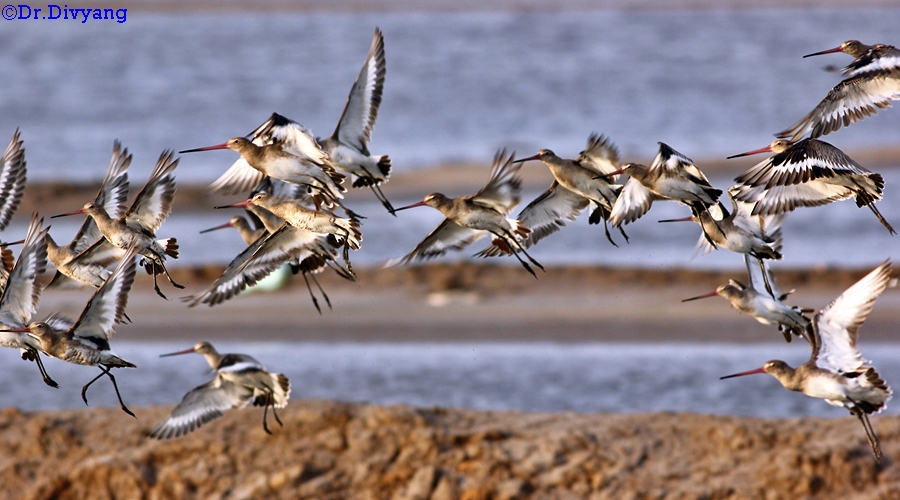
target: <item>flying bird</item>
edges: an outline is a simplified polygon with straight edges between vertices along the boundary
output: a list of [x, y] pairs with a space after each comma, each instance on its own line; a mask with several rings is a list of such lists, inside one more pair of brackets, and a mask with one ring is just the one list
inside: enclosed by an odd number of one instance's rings
[[264, 366], [251, 356], [243, 354], [219, 354], [209, 342], [200, 342], [190, 349], [162, 355], [164, 357], [192, 353], [201, 353], [217, 375], [212, 381], [194, 388], [184, 396], [182, 400], [167, 418], [149, 431], [148, 436], [158, 439], [169, 439], [184, 436], [206, 423], [223, 416], [224, 411], [234, 408], [242, 408], [250, 404], [264, 407], [263, 428], [267, 434], [271, 434], [266, 423], [268, 408], [272, 408], [273, 416], [279, 424], [283, 425], [277, 414], [276, 409], [286, 407], [291, 390], [290, 383], [287, 377], [281, 374], [269, 372]]
[[367, 147], [382, 99], [386, 70], [384, 42], [381, 30], [376, 28], [368, 54], [360, 72], [352, 87], [340, 119], [332, 135], [325, 139], [319, 141], [329, 156], [335, 167], [353, 176], [352, 187], [369, 187], [388, 212], [394, 215], [394, 209], [381, 190], [380, 185], [387, 181], [391, 172], [391, 162], [388, 155], [371, 155]]
[[529, 273], [536, 277], [534, 270], [518, 253], [523, 254], [533, 264], [543, 270], [543, 266], [531, 257], [525, 249], [524, 243], [531, 231], [522, 221], [506, 217], [518, 203], [521, 189], [521, 181], [517, 175], [522, 164], [513, 162], [514, 154], [507, 155], [505, 150], [501, 150], [495, 155], [490, 179], [487, 185], [475, 194], [451, 198], [437, 192], [426, 195], [422, 201], [396, 209], [398, 211], [421, 206], [429, 206], [438, 210], [445, 216], [444, 221], [430, 233], [407, 255], [395, 261], [389, 262], [388, 265], [409, 263], [414, 260], [423, 260], [439, 256], [451, 249], [460, 250], [487, 234], [492, 234], [492, 244], [507, 254], [511, 253]]
[[845, 407], [862, 423], [875, 458], [880, 461], [882, 454], [878, 440], [867, 416], [882, 410], [891, 396], [892, 391], [868, 361], [864, 360], [857, 347], [858, 331], [870, 313], [876, 299], [885, 289], [891, 279], [891, 265], [888, 260], [845, 291], [827, 306], [818, 312], [807, 328], [807, 335], [810, 341], [812, 353], [810, 360], [794, 369], [782, 360], [767, 361], [761, 368], [722, 377], [723, 379], [759, 373], [766, 373], [774, 377], [787, 389], [800, 392], [812, 397], [824, 399], [828, 404]]
[[895, 234], [894, 229], [884, 218], [875, 206], [875, 202], [882, 198], [884, 183], [882, 175], [868, 171], [839, 149], [828, 143], [814, 139], [805, 139], [795, 143], [780, 138], [763, 148], [728, 157], [733, 158], [767, 152], [775, 154], [752, 167], [735, 179], [739, 184], [734, 194], [736, 200], [753, 204], [752, 215], [771, 215], [791, 211], [800, 206], [819, 206], [854, 196], [858, 207], [867, 206], [891, 234]]
[[891, 102], [900, 99], [900, 50], [890, 45], [879, 44], [868, 46], [854, 40], [850, 40], [835, 48], [807, 55], [807, 57], [837, 52], [846, 52], [856, 59], [842, 70], [846, 78], [836, 85], [813, 110], [792, 126], [776, 134], [777, 137], [796, 142], [808, 133], [810, 138], [817, 138], [861, 120], [891, 106]]

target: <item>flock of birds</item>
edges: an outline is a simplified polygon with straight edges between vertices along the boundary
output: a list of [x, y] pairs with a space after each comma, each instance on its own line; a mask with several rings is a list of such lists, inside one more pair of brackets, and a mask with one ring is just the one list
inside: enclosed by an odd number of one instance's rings
[[[814, 310], [785, 304], [766, 263], [781, 258], [781, 225], [787, 212], [799, 207], [816, 206], [853, 197], [858, 207], [866, 206], [892, 235], [895, 231], [874, 205], [882, 198], [883, 180], [819, 137], [872, 114], [900, 98], [900, 51], [889, 45], [868, 46], [854, 40], [815, 55], [842, 51], [855, 59], [841, 70], [845, 76], [815, 109], [766, 147], [737, 156], [767, 152], [773, 154], [736, 178], [737, 184], [723, 191], [714, 187], [692, 160], [662, 142], [650, 166], [619, 162], [618, 151], [608, 138], [591, 134], [586, 149], [575, 159], [562, 159], [546, 148], [522, 160], [502, 149], [496, 154], [488, 183], [476, 194], [454, 198], [433, 192], [417, 203], [395, 209], [381, 190], [392, 170], [388, 155], [372, 155], [367, 147], [382, 98], [386, 71], [383, 34], [378, 29], [333, 135], [320, 140], [300, 124], [276, 113], [245, 137], [235, 137], [219, 145], [186, 150], [179, 153], [229, 149], [241, 156], [212, 186], [214, 190], [250, 196], [228, 207], [245, 208], [246, 214], [209, 230], [236, 227], [247, 245], [208, 289], [183, 298], [189, 306], [221, 304], [284, 265], [303, 275], [315, 307], [322, 312], [309, 280], [332, 305], [314, 276], [328, 267], [347, 280], [355, 278], [348, 251], [360, 249], [362, 218], [343, 203], [344, 181], [350, 176], [353, 187], [369, 188], [389, 213], [426, 205], [440, 211], [446, 219], [407, 254], [389, 266], [427, 259], [463, 248], [489, 233], [492, 243], [476, 255], [487, 257], [512, 255], [532, 276], [543, 267], [527, 250], [590, 207], [590, 224], [603, 223], [606, 237], [616, 247], [610, 225], [628, 242], [623, 226], [646, 214], [654, 201], [671, 200], [688, 206], [692, 215], [679, 220], [694, 221], [702, 228], [697, 248], [705, 253], [721, 247], [744, 255], [750, 286], [731, 280], [713, 292], [686, 300], [718, 295], [764, 324], [777, 325], [787, 341], [800, 336], [811, 344], [811, 360], [795, 369], [776, 359], [757, 369], [722, 378], [768, 372], [786, 387], [846, 408], [861, 421], [876, 459], [882, 454], [868, 415], [883, 409], [892, 391], [856, 349], [858, 330], [891, 279], [890, 261], [882, 264], [809, 319]], [[36, 362], [46, 385], [57, 386], [45, 369], [40, 355], [100, 368], [101, 372], [81, 389], [84, 402], [89, 385], [105, 375], [111, 380], [123, 411], [134, 416], [123, 402], [111, 369], [136, 366], [112, 353], [109, 342], [116, 325], [130, 320], [124, 310], [139, 262], [153, 277], [155, 293], [165, 298], [156, 279], [160, 275], [180, 289], [166, 268], [166, 259], [179, 257], [176, 238], [157, 239], [156, 233], [170, 212], [175, 190], [173, 172], [179, 162], [171, 151], [163, 151], [147, 183], [127, 209], [128, 171], [132, 156], [116, 141], [107, 174], [95, 199], [74, 212], [53, 216], [84, 214], [84, 223], [69, 245], [56, 244], [39, 214], [33, 214], [24, 240], [4, 245], [0, 270], [0, 346], [22, 349], [22, 358]], [[291, 384], [285, 376], [267, 371], [255, 358], [240, 354], [219, 354], [208, 342], [199, 343], [191, 349], [171, 354], [200, 353], [217, 373], [215, 379], [188, 392], [169, 417], [148, 433], [159, 439], [183, 436], [231, 408], [252, 404], [264, 407], [263, 426], [268, 433], [267, 411], [286, 406]], [[55, 313], [42, 321], [32, 321], [43, 289], [37, 281], [49, 262], [58, 270], [48, 286], [71, 280], [96, 289], [78, 319], [73, 321]], [[0, 230], [6, 226], [21, 199], [25, 182], [24, 151], [18, 130], [0, 161]], [[518, 174], [524, 161], [543, 161], [555, 178], [547, 190], [531, 202], [514, 218], [508, 217], [519, 202], [522, 184]], [[7, 247], [22, 244], [17, 260]]]

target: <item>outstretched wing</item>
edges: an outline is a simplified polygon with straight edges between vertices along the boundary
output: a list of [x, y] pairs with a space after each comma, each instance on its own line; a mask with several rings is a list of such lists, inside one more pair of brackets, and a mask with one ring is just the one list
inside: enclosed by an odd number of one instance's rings
[[169, 439], [183, 436], [195, 430], [204, 424], [223, 416], [223, 412], [229, 409], [245, 407], [253, 398], [253, 389], [239, 385], [221, 376], [217, 376], [214, 380], [193, 389], [185, 395], [181, 401], [167, 418], [149, 431], [148, 436], [158, 439]]
[[[103, 208], [110, 217], [114, 219], [120, 217], [124, 211], [129, 189], [127, 170], [133, 158], [126, 148], [122, 150], [120, 141], [115, 140], [109, 167], [94, 202]], [[103, 237], [97, 225], [92, 217], [88, 215], [70, 245], [70, 247], [77, 255]]]
[[491, 208], [503, 215], [507, 215], [519, 202], [519, 195], [521, 191], [521, 180], [517, 175], [521, 167], [521, 163], [513, 163], [514, 153], [507, 154], [506, 150], [502, 149], [496, 153], [493, 161], [491, 178], [485, 187], [470, 198], [472, 202]]
[[0, 322], [9, 326], [21, 327], [27, 325], [36, 311], [43, 287], [34, 280], [45, 271], [47, 262], [47, 245], [45, 237], [49, 228], [41, 229], [44, 220], [35, 213], [31, 218], [21, 252], [9, 276], [6, 287], [0, 297]]
[[813, 321], [815, 342], [813, 349], [812, 358], [819, 367], [838, 373], [845, 373], [857, 371], [866, 363], [857, 348], [858, 329], [865, 321], [871, 310], [876, 299], [886, 288], [891, 278], [891, 261], [886, 261], [849, 288], [827, 306], [817, 313]]
[[878, 110], [891, 106], [891, 101], [900, 99], [900, 69], [894, 69], [894, 74], [881, 74], [877, 76], [853, 76], [837, 84], [812, 111], [792, 126], [776, 134], [780, 138], [788, 138], [795, 142], [809, 132], [812, 139], [825, 135], [877, 113]]
[[18, 206], [23, 195], [26, 181], [26, 164], [24, 154], [23, 141], [19, 140], [21, 134], [17, 128], [12, 139], [0, 159], [0, 230], [5, 229]]
[[[560, 227], [565, 226], [565, 219], [574, 221], [589, 204], [589, 200], [561, 186], [555, 179], [548, 189], [534, 200], [521, 211], [517, 218], [532, 231], [522, 243], [525, 248], [532, 246], [542, 239], [558, 231]], [[506, 255], [507, 252], [496, 245], [492, 245], [481, 251], [478, 255], [488, 257]]]
[[461, 226], [448, 219], [445, 220], [436, 228], [418, 245], [407, 255], [395, 261], [390, 262], [389, 265], [398, 264], [405, 264], [415, 260], [425, 260], [442, 255], [450, 250], [461, 250], [486, 234], [486, 231], [472, 229]]
[[645, 214], [650, 208], [653, 201], [664, 199], [643, 186], [640, 182], [633, 178], [628, 178], [624, 184], [620, 193], [614, 204], [608, 220], [614, 227], [633, 222]]
[[344, 110], [332, 137], [360, 151], [363, 155], [368, 155], [367, 145], [376, 120], [379, 107], [381, 102], [386, 71], [384, 44], [382, 33], [380, 29], [376, 28], [368, 54], [360, 72], [350, 91]]
[[235, 257], [223, 273], [223, 275], [204, 291], [182, 298], [192, 307], [202, 303], [212, 306], [219, 304], [235, 296], [248, 287], [253, 285], [290, 261], [304, 258], [310, 254], [310, 250], [322, 237], [314, 233], [285, 224], [273, 233], [264, 234]]
[[162, 152], [148, 182], [137, 196], [131, 207], [126, 214], [126, 222], [130, 227], [138, 226], [154, 235], [161, 224], [170, 214], [175, 191], [175, 181], [173, 173], [178, 164], [179, 160], [173, 158], [173, 152], [168, 150]]
[[91, 340], [95, 344], [109, 349], [108, 342], [114, 330], [116, 324], [122, 321], [127, 301], [135, 276], [135, 257], [137, 250], [133, 245], [126, 252], [123, 258], [104, 283], [97, 289], [80, 316], [70, 329], [74, 336]]

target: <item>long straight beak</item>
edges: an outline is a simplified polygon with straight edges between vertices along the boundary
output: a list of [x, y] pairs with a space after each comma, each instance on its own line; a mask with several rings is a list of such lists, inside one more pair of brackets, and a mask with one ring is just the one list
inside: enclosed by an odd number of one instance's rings
[[756, 369], [725, 376], [720, 377], [720, 380], [722, 380], [742, 376], [762, 373], [766, 373], [763, 367]]
[[821, 55], [826, 54], [839, 52], [843, 52], [843, 47], [841, 46], [837, 46], [839, 47], [818, 52], [805, 55], [802, 57], [804, 58]]
[[[214, 207], [215, 209], [230, 208], [246, 208], [252, 204], [252, 199], [248, 199], [248, 200], [230, 205], [218, 206]], [[223, 227], [224, 226], [218, 227], [206, 231], [209, 231]]]
[[672, 219], [659, 220], [658, 222], [661, 223], [671, 222], [675, 222], [694, 221], [693, 216], [689, 216], [687, 217]]
[[512, 163], [519, 163], [534, 160], [540, 160], [540, 156], [541, 155], [537, 154], [536, 155], [529, 157], [513, 161]]
[[[221, 229], [227, 228], [232, 226], [231, 222], [230, 221], [221, 225], [210, 228], [203, 230], [200, 231], [200, 234], [202, 234], [210, 232]], [[218, 208], [225, 208], [223, 207], [215, 207]]]
[[413, 204], [398, 208], [394, 208], [394, 212], [412, 208], [426, 205], [425, 201], [424, 200]]
[[21, 327], [23, 328], [2, 329], [0, 329], [0, 332], [6, 332], [25, 333], [30, 333], [30, 329], [27, 327]]
[[730, 159], [762, 153], [772, 153], [771, 145], [770, 145], [763, 148], [739, 154], [729, 156], [725, 159]]
[[616, 170], [615, 171], [597, 176], [594, 177], [594, 179], [606, 178], [610, 177], [624, 173], [623, 169], [620, 168]]
[[228, 149], [228, 143], [226, 142], [221, 144], [193, 149], [179, 151], [179, 154], [194, 152], [208, 151], [213, 150]]
[[185, 354], [194, 353], [195, 349], [193, 347], [188, 349], [181, 351], [165, 354], [160, 355], [160, 357], [166, 357]]
[[713, 292], [685, 299], [684, 299], [680, 302], [686, 302], [700, 299], [704, 298], [713, 297], [718, 295], [718, 291], [713, 291]]
[[4, 247], [21, 244], [26, 240], [22, 239], [24, 240], [20, 240], [12, 242], [4, 243], [0, 243], [0, 246]]
[[55, 218], [74, 215], [82, 214], [86, 213], [85, 212], [83, 208], [72, 212], [55, 215], [54, 215], [49, 218]]

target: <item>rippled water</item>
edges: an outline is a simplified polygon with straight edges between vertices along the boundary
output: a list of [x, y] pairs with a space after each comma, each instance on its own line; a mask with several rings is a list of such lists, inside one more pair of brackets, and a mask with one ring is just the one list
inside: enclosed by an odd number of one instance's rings
[[[455, 407], [498, 410], [605, 412], [687, 411], [703, 413], [771, 417], [816, 416], [841, 417], [847, 412], [810, 397], [783, 389], [775, 379], [764, 374], [722, 381], [718, 377], [759, 367], [769, 359], [782, 359], [795, 366], [809, 358], [809, 348], [797, 342], [790, 344], [600, 344], [504, 343], [468, 344], [300, 343], [223, 342], [217, 345], [222, 352], [235, 351], [251, 354], [272, 370], [286, 374], [292, 381], [292, 398], [320, 398], [388, 404]], [[135, 370], [119, 369], [114, 372], [127, 405], [176, 404], [184, 393], [211, 378], [207, 364], [200, 355], [159, 359], [157, 355], [183, 349], [190, 345], [170, 343], [140, 343], [117, 339], [115, 349], [119, 355], [139, 365]], [[95, 368], [72, 365], [55, 360], [45, 362], [50, 375], [62, 385], [58, 390], [44, 386], [33, 363], [19, 361], [14, 350], [2, 349], [0, 360], [10, 383], [0, 386], [0, 406], [15, 406], [25, 410], [82, 407], [79, 388], [100, 371]], [[888, 382], [900, 380], [900, 346], [862, 343], [861, 349]], [[104, 378], [91, 387], [87, 394], [92, 405], [117, 405], [110, 382]], [[899, 408], [888, 405], [887, 413], [896, 414]]]
[[[510, 147], [528, 153], [547, 146], [564, 155], [578, 154], [591, 130], [610, 135], [629, 160], [649, 161], [661, 140], [692, 158], [719, 157], [760, 147], [811, 109], [840, 78], [820, 68], [850, 61], [844, 54], [802, 60], [801, 55], [832, 47], [849, 38], [897, 44], [898, 9], [720, 10], [421, 13], [409, 12], [323, 13], [289, 12], [165, 13], [130, 11], [127, 23], [4, 22], [0, 37], [4, 87], [0, 107], [0, 138], [22, 127], [32, 179], [102, 178], [112, 142], [117, 137], [135, 153], [134, 179], [144, 178], [161, 150], [204, 146], [249, 132], [274, 110], [290, 116], [324, 136], [331, 133], [367, 50], [375, 25], [384, 29], [388, 71], [384, 99], [371, 145], [373, 152], [391, 154], [397, 171], [456, 160], [489, 162], [498, 147]], [[897, 145], [900, 111], [889, 110], [827, 138], [843, 149]], [[186, 156], [177, 174], [181, 181], [209, 183], [235, 159], [232, 151]]]
[[[333, 13], [279, 12], [177, 13], [130, 12], [127, 23], [5, 22], [0, 33], [0, 67], [4, 68], [4, 98], [0, 100], [0, 137], [21, 126], [26, 144], [30, 180], [100, 179], [105, 171], [112, 139], [119, 138], [136, 154], [131, 177], [139, 187], [161, 149], [206, 146], [249, 131], [276, 109], [324, 135], [331, 132], [367, 49], [375, 25], [385, 32], [388, 70], [383, 104], [370, 148], [391, 155], [398, 171], [456, 160], [489, 162], [495, 149], [506, 146], [524, 153], [550, 146], [563, 156], [577, 154], [591, 130], [606, 133], [621, 147], [624, 159], [649, 161], [661, 140], [693, 158], [719, 157], [761, 146], [812, 108], [840, 78], [820, 67], [850, 60], [843, 54], [803, 60], [800, 55], [834, 46], [848, 38], [895, 43], [898, 9], [806, 10], [771, 10], [419, 13]], [[662, 227], [655, 220], [685, 215], [683, 209], [662, 203], [644, 219], [627, 228], [633, 243], [614, 249], [597, 229], [580, 220], [533, 249], [541, 262], [647, 266], [742, 267], [741, 258], [723, 253], [691, 258], [699, 230], [696, 226]], [[813, 210], [799, 210], [787, 221], [785, 247], [791, 265], [870, 265], [900, 254], [899, 247], [868, 212], [847, 202]], [[405, 254], [441, 220], [437, 212], [421, 208], [394, 219], [373, 203], [352, 207], [366, 216], [364, 248], [352, 256], [356, 263], [374, 265]], [[173, 214], [159, 233], [179, 237], [183, 258], [174, 266], [211, 262], [225, 264], [243, 248], [237, 235], [219, 231], [204, 238], [189, 236], [224, 221], [230, 214], [212, 210], [202, 217]], [[844, 149], [897, 146], [900, 112], [891, 109], [826, 138]], [[180, 182], [211, 183], [236, 157], [231, 151], [185, 156], [176, 174]], [[897, 226], [900, 212], [897, 175], [886, 171], [887, 188], [879, 209]], [[54, 220], [54, 236], [60, 241], [76, 229], [77, 221]], [[26, 215], [9, 232], [23, 233]], [[714, 184], [729, 185], [729, 176], [719, 175]], [[423, 185], [422, 194], [441, 188]]]

